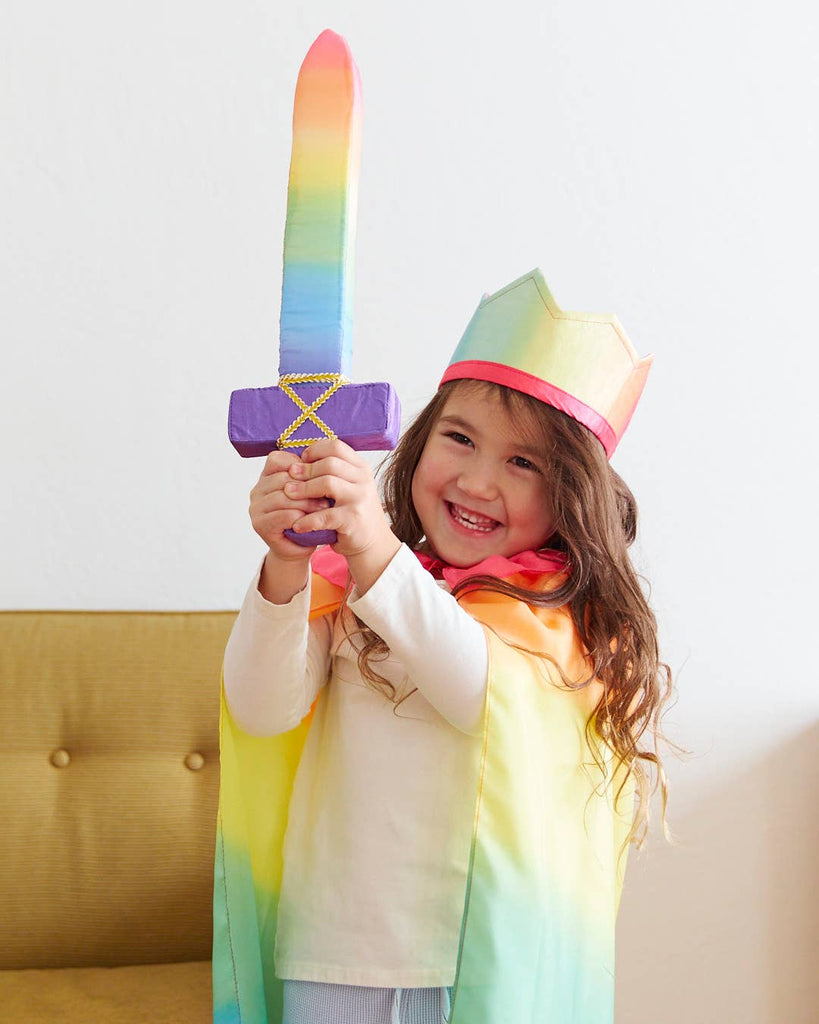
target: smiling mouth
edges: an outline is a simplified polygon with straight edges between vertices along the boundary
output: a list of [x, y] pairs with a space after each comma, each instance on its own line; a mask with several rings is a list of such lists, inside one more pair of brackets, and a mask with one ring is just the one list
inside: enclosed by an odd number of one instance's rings
[[453, 520], [460, 526], [473, 532], [486, 534], [491, 532], [500, 525], [498, 521], [478, 514], [473, 511], [450, 502], [446, 502], [448, 510]]

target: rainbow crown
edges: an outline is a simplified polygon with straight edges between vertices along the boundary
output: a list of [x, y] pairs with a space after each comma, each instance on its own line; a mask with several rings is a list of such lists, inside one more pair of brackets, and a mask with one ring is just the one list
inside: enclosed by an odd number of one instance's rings
[[458, 345], [440, 384], [457, 379], [475, 379], [499, 383], [537, 398], [584, 424], [601, 442], [609, 458], [626, 429], [641, 394], [653, 357], [640, 359], [615, 315], [565, 312], [556, 303], [539, 269], [535, 269], [497, 292], [483, 297]]

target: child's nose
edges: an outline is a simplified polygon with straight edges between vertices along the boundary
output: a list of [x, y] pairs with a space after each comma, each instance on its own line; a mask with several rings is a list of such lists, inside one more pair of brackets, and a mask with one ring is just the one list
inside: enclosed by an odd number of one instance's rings
[[489, 467], [482, 465], [476, 461], [463, 470], [458, 481], [459, 486], [463, 493], [484, 500], [490, 500], [497, 496], [497, 485], [494, 475]]

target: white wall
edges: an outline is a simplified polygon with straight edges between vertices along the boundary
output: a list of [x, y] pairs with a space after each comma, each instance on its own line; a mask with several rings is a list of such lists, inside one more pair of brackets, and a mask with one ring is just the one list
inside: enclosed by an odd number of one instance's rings
[[810, 313], [817, 290], [817, 16], [815, 6], [747, 0], [514, 2], [498, 5], [315, 0], [311, 4], [174, 0], [6, 0], [0, 13], [0, 331], [0, 435], [2, 447], [0, 606], [8, 608], [236, 608], [260, 549], [246, 518], [247, 494], [259, 465], [236, 457], [225, 435], [230, 390], [274, 382], [292, 96], [298, 65], [314, 37], [327, 26], [347, 36], [364, 78], [365, 128], [357, 258], [355, 378], [393, 380], [410, 415], [429, 395], [479, 297], [539, 264], [563, 308], [617, 312], [639, 350], [657, 356], [647, 391], [615, 463], [639, 496], [644, 520], [638, 560], [651, 580], [667, 656], [679, 675], [679, 703], [669, 717], [670, 734], [694, 753], [687, 762], [669, 762], [678, 845], [634, 858], [621, 917], [618, 1024], [799, 1024], [817, 1019], [818, 691], [812, 643], [815, 603], [815, 325]]

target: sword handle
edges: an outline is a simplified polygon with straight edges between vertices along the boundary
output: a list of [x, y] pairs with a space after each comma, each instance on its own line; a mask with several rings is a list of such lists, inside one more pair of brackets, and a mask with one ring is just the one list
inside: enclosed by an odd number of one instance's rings
[[336, 543], [338, 539], [336, 530], [320, 530], [303, 533], [298, 533], [292, 530], [285, 530], [284, 534], [289, 539], [302, 546], [309, 547], [307, 546], [331, 545]]
[[302, 546], [317, 546], [327, 544], [331, 545], [337, 542], [338, 537], [336, 531], [332, 530], [321, 530], [302, 533], [297, 533], [291, 530], [285, 530], [284, 533], [289, 539]]

